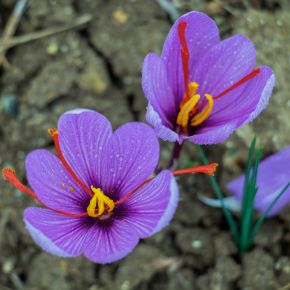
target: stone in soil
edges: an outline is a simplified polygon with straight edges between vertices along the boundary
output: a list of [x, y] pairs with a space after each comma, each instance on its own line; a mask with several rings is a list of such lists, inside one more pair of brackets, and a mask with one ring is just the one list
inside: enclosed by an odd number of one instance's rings
[[140, 244], [126, 259], [122, 261], [121, 265], [118, 269], [116, 273], [115, 284], [116, 289], [129, 290], [134, 289], [138, 289], [142, 283], [147, 283], [151, 280], [154, 275], [170, 266], [170, 264], [174, 263], [174, 260], [168, 260], [158, 248], [143, 244]]
[[242, 289], [253, 290], [267, 290], [278, 289], [279, 285], [277, 280], [277, 276], [275, 272], [274, 265], [274, 260], [272, 256], [260, 248], [255, 248], [254, 250], [246, 254], [243, 258], [242, 264], [243, 268], [242, 275], [240, 281], [240, 286]]
[[166, 35], [169, 29], [169, 24], [166, 20], [166, 13], [162, 11], [157, 2], [152, 0], [144, 1], [126, 1], [121, 4], [116, 0], [111, 3], [116, 5], [108, 5], [105, 3], [102, 5], [98, 5], [98, 14], [91, 23], [89, 29], [90, 37], [93, 44], [112, 64], [115, 72], [118, 76], [122, 77], [126, 84], [126, 77], [130, 78], [135, 75], [140, 75], [143, 60], [146, 54], [151, 51], [160, 52]]
[[61, 259], [57, 257], [52, 256], [43, 252], [42, 252], [34, 258], [30, 263], [30, 269], [29, 274], [27, 278], [27, 289], [35, 290], [39, 289], [48, 290], [57, 290], [61, 289], [65, 290], [76, 289], [86, 289], [91, 286], [94, 281], [94, 264], [82, 257], [71, 259]]
[[182, 229], [177, 233], [177, 237], [176, 242], [179, 249], [185, 254], [189, 256], [192, 260], [193, 268], [201, 270], [208, 266], [212, 265], [214, 258], [214, 253], [213, 240], [210, 232], [204, 229], [191, 227], [191, 229]]

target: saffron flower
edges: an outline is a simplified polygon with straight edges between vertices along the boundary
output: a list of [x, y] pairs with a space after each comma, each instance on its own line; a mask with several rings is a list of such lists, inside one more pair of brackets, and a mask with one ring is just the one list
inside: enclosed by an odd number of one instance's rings
[[[290, 147], [286, 147], [286, 148], [276, 153], [265, 159], [260, 163], [258, 172], [257, 181], [258, 190], [254, 202], [254, 206], [260, 213], [264, 213], [283, 189], [290, 181]], [[227, 184], [227, 189], [234, 195], [235, 199], [230, 201], [229, 207], [231, 208], [231, 204], [241, 204], [243, 196], [243, 190], [245, 175], [241, 175], [241, 176], [232, 181]], [[277, 214], [285, 207], [290, 204], [290, 188], [288, 188], [281, 196], [274, 205], [268, 215], [269, 216], [273, 216]]]
[[46, 150], [34, 150], [26, 157], [26, 169], [28, 181], [33, 190], [22, 184], [16, 176], [15, 172], [8, 168], [2, 170], [5, 179], [40, 203], [45, 208], [33, 207], [27, 208], [24, 213], [24, 220], [27, 230], [38, 245], [51, 254], [64, 257], [71, 257], [82, 255], [97, 263], [109, 263], [120, 259], [128, 254], [137, 244], [140, 239], [149, 237], [158, 232], [167, 225], [173, 216], [178, 202], [178, 188], [173, 175], [198, 172], [213, 174], [216, 164], [174, 171], [163, 170], [155, 177], [151, 177], [159, 159], [159, 144], [155, 133], [148, 125], [140, 123], [129, 123], [122, 126], [113, 132], [109, 121], [102, 115], [94, 111], [77, 109], [63, 114], [58, 123], [58, 129], [49, 129], [55, 145], [57, 156]]
[[275, 78], [271, 68], [265, 65], [256, 68], [256, 50], [251, 40], [242, 35], [235, 35], [220, 42], [218, 28], [213, 20], [203, 13], [197, 12], [190, 12], [180, 17], [174, 24], [165, 41], [161, 56], [151, 53], [147, 55], [144, 61], [142, 75], [142, 85], [144, 93], [148, 101], [146, 119], [155, 129], [157, 135], [164, 140], [181, 143], [186, 139], [197, 144], [214, 144], [224, 141], [233, 131], [256, 118], [265, 107], [270, 97], [275, 82]]

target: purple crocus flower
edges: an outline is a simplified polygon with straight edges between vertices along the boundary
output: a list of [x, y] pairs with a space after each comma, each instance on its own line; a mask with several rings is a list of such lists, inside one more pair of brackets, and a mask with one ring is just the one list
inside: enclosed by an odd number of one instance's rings
[[157, 135], [164, 140], [181, 143], [186, 139], [197, 144], [214, 144], [224, 141], [233, 131], [256, 118], [265, 107], [270, 97], [275, 81], [274, 75], [270, 67], [266, 66], [255, 68], [256, 60], [256, 52], [253, 43], [246, 37], [242, 35], [236, 35], [220, 42], [218, 28], [214, 21], [205, 14], [198, 12], [190, 12], [180, 17], [174, 24], [170, 31], [164, 44], [161, 56], [151, 53], [147, 55], [144, 61], [142, 75], [142, 84], [144, 93], [149, 102], [146, 116], [147, 120], [155, 129]]
[[156, 177], [150, 177], [156, 168], [159, 157], [159, 144], [155, 133], [148, 125], [140, 123], [129, 123], [119, 128], [113, 133], [110, 122], [102, 115], [93, 111], [80, 109], [68, 112], [61, 116], [58, 125], [58, 130], [52, 129], [48, 130], [54, 141], [58, 157], [46, 150], [35, 150], [26, 157], [26, 165], [27, 177], [33, 191], [24, 185], [18, 180], [14, 171], [7, 168], [2, 171], [6, 180], [41, 203], [46, 208], [31, 207], [26, 209], [24, 213], [24, 220], [27, 229], [35, 241], [46, 251], [54, 255], [65, 257], [84, 255], [89, 259], [98, 263], [109, 263], [120, 259], [128, 254], [137, 244], [140, 239], [149, 237], [163, 228], [169, 223], [175, 211], [178, 200], [178, 188], [173, 175], [198, 172], [213, 174], [216, 165], [203, 166], [171, 172], [163, 169]]
[[[267, 158], [262, 161], [259, 166], [257, 181], [258, 191], [255, 198], [254, 206], [258, 211], [262, 213], [266, 211], [266, 210], [285, 186], [290, 180], [290, 147], [288, 147], [274, 154]], [[227, 189], [231, 192], [239, 203], [243, 202], [242, 201], [243, 195], [243, 190], [245, 175], [241, 175], [241, 176], [227, 184]], [[288, 188], [275, 204], [269, 214], [271, 216], [278, 214], [285, 206], [289, 205], [290, 201], [290, 188]]]

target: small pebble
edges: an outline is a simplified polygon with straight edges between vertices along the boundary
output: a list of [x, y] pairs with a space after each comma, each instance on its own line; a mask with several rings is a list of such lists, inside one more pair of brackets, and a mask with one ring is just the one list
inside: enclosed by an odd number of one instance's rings
[[16, 94], [10, 93], [11, 94], [7, 94], [3, 96], [2, 95], [1, 105], [3, 108], [4, 112], [12, 116], [16, 117], [18, 113], [19, 109], [19, 98]]
[[124, 12], [124, 11], [120, 9], [116, 9], [113, 13], [113, 16], [114, 20], [120, 24], [125, 24], [128, 20], [129, 15]]
[[192, 247], [196, 249], [200, 249], [202, 246], [202, 241], [198, 240], [193, 240], [191, 244]]
[[59, 47], [57, 43], [55, 42], [53, 42], [48, 45], [46, 50], [49, 55], [56, 55], [58, 53], [59, 49]]

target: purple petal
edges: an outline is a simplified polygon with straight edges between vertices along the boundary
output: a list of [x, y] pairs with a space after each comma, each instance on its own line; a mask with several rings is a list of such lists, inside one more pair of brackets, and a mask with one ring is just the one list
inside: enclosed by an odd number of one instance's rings
[[196, 144], [215, 144], [220, 143], [227, 139], [227, 137], [235, 131], [240, 125], [244, 120], [245, 119], [236, 119], [238, 120], [231, 121], [224, 124], [220, 125], [205, 126], [198, 130], [196, 134], [192, 136], [188, 137], [188, 139], [192, 142]]
[[96, 112], [88, 110], [73, 110], [62, 115], [58, 123], [59, 136], [59, 140], [63, 155], [77, 176], [89, 187], [92, 185], [98, 186], [101, 182], [100, 177], [100, 173], [102, 170], [102, 161], [103, 151], [108, 141], [112, 134], [112, 130], [110, 122], [102, 115]]
[[115, 219], [114, 221], [108, 220], [108, 224], [104, 223], [103, 225], [97, 224], [97, 223], [92, 226], [86, 238], [86, 246], [84, 250], [84, 253], [87, 258], [96, 263], [105, 264], [114, 262], [124, 257], [130, 253], [135, 247], [139, 243], [139, 238], [136, 232], [127, 221], [126, 219]]
[[[199, 144], [214, 144], [222, 142], [234, 131], [248, 122], [252, 121], [262, 110], [266, 105], [271, 95], [275, 79], [272, 70], [266, 66], [260, 67], [260, 74], [248, 82], [246, 86], [237, 98], [232, 94], [233, 101], [228, 100], [228, 105], [223, 104], [220, 108], [220, 110], [212, 114], [202, 125], [197, 131], [195, 135], [188, 138], [193, 142]], [[215, 105], [219, 106], [220, 100], [216, 100]]]
[[[254, 120], [262, 111], [267, 105], [273, 90], [275, 83], [275, 76], [273, 73], [271, 68], [266, 66], [262, 66], [264, 67], [261, 67], [261, 77], [259, 78], [264, 78], [263, 81], [259, 80], [261, 86], [261, 83], [266, 82], [265, 86], [264, 87], [260, 98], [258, 98], [259, 100], [254, 111], [253, 111], [249, 117], [246, 122], [250, 122]], [[259, 91], [256, 86], [256, 94], [259, 95]], [[254, 88], [251, 89], [254, 90]]]
[[179, 103], [177, 103], [171, 89], [167, 79], [167, 75], [166, 68], [159, 56], [153, 53], [149, 53], [146, 57], [143, 64], [142, 75], [142, 87], [145, 95], [148, 100], [152, 106], [155, 110], [160, 116], [164, 125], [171, 127], [171, 122], [174, 117], [175, 119], [178, 112]]
[[[186, 37], [190, 54], [189, 68], [191, 72], [193, 72], [198, 61], [205, 52], [211, 47], [215, 45], [219, 42], [219, 34], [218, 29], [214, 21], [206, 15], [202, 13], [193, 11], [195, 12], [190, 12], [182, 16], [175, 22], [170, 31], [164, 44], [162, 54], [162, 59], [166, 65], [168, 81], [171, 86], [174, 95], [180, 104], [183, 97], [184, 91], [184, 80], [181, 56], [181, 47], [178, 34], [178, 24], [183, 21], [188, 23], [186, 30]], [[195, 81], [191, 77], [190, 81]]]
[[168, 225], [174, 214], [178, 203], [178, 188], [175, 179], [168, 170], [162, 172], [136, 192], [124, 203], [125, 210], [127, 214], [127, 219], [131, 226], [133, 228], [137, 231], [140, 238], [146, 238], [151, 236], [163, 228]]
[[167, 127], [162, 124], [162, 121], [159, 115], [153, 108], [150, 103], [149, 103], [147, 107], [146, 118], [147, 122], [153, 126], [156, 134], [158, 137], [166, 141], [174, 142], [179, 140], [179, 138], [178, 134], [174, 131]]
[[64, 168], [58, 158], [46, 150], [34, 150], [26, 157], [26, 165], [27, 177], [30, 185], [42, 202], [47, 206], [53, 209], [74, 213], [78, 213], [83, 212], [84, 203], [88, 200], [89, 196], [70, 176]]
[[[257, 184], [259, 188], [255, 200], [255, 208], [259, 210], [260, 212], [264, 212], [271, 203], [276, 196], [290, 180], [290, 146], [281, 151], [267, 158], [260, 163], [259, 169], [258, 173]], [[227, 189], [231, 192], [236, 196], [238, 200], [242, 201], [244, 179], [244, 175], [241, 176], [227, 184]], [[276, 214], [290, 202], [290, 189], [288, 189], [282, 196], [275, 205], [271, 211], [269, 215], [271, 216]]]
[[27, 229], [36, 243], [47, 252], [58, 256], [69, 257], [80, 255], [83, 251], [84, 243], [88, 229], [83, 226], [85, 218], [74, 218], [65, 216], [47, 209], [31, 207], [25, 210], [24, 215], [24, 220]]
[[[208, 94], [215, 96], [227, 89], [248, 74], [254, 69], [256, 61], [256, 55], [255, 48], [251, 40], [242, 35], [236, 35], [225, 40], [209, 49], [205, 55], [200, 59], [194, 72], [193, 79], [196, 82], [200, 85], [198, 92], [201, 96]], [[226, 104], [232, 101], [232, 97], [228, 94], [218, 100], [220, 105]], [[238, 88], [234, 90], [238, 94], [243, 88]], [[215, 105], [213, 113], [217, 110]]]
[[122, 126], [115, 131], [110, 141], [104, 154], [105, 158], [102, 168], [101, 175], [102, 184], [101, 188], [106, 192], [114, 191], [118, 195], [117, 198], [120, 198], [136, 188], [148, 178], [153, 172], [156, 167], [159, 160], [159, 144], [153, 129], [147, 125], [142, 123], [132, 122]]
[[178, 185], [174, 176], [171, 177], [170, 188], [170, 196], [168, 204], [162, 216], [154, 230], [153, 233], [154, 234], [160, 231], [169, 224], [169, 223], [173, 217], [177, 207], [179, 199], [179, 194]]
[[236, 91], [228, 94], [223, 97], [227, 97], [227, 103], [220, 104], [220, 100], [215, 101], [216, 110], [212, 114], [208, 120], [209, 123], [216, 124], [220, 124], [228, 122], [238, 118], [244, 117], [246, 120], [246, 122], [250, 122], [260, 114], [267, 104], [272, 92], [274, 85], [275, 81], [275, 77], [271, 68], [267, 66], [260, 67], [260, 72], [257, 76], [250, 80], [243, 86], [243, 90], [237, 94]]

